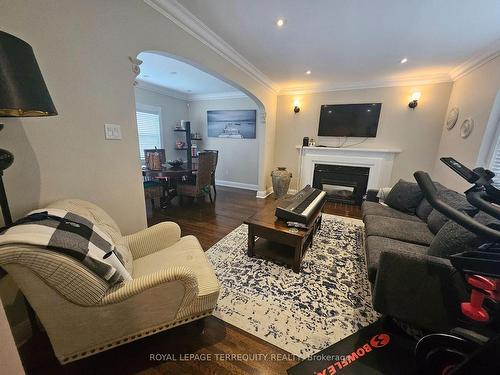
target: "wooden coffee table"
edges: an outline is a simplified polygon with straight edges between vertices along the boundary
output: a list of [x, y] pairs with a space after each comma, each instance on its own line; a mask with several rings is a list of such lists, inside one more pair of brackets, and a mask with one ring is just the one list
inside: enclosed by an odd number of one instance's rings
[[[321, 215], [324, 204], [324, 200], [312, 216], [310, 221], [307, 225], [307, 229], [288, 228], [286, 222], [275, 217], [275, 209], [279, 201], [275, 201], [277, 203], [267, 206], [243, 222], [248, 225], [248, 257], [258, 256], [262, 258], [274, 260], [285, 264], [291, 266], [294, 272], [300, 273], [300, 265], [308, 247], [312, 247], [314, 234], [321, 226]], [[257, 241], [254, 237], [258, 237]]]

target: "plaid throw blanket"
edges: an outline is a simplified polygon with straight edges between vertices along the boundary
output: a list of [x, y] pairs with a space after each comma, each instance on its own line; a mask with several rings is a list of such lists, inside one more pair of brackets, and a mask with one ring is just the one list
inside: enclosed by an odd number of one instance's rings
[[115, 247], [111, 238], [90, 221], [76, 214], [61, 209], [36, 210], [7, 228], [3, 228], [0, 233], [0, 245], [30, 245], [43, 247], [54, 252], [68, 256], [79, 261], [92, 271], [111, 285], [132, 279], [123, 265], [123, 259]]

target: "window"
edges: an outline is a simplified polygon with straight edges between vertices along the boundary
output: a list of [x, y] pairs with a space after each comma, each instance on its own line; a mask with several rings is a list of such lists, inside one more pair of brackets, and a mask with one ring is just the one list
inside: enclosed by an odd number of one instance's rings
[[138, 106], [136, 112], [139, 143], [139, 153], [141, 160], [144, 160], [144, 150], [147, 149], [162, 148], [160, 117], [160, 108], [142, 106]]
[[500, 129], [497, 131], [496, 144], [493, 144], [491, 156], [489, 165], [489, 169], [494, 172], [496, 176], [495, 177], [494, 179], [495, 185], [500, 185]]

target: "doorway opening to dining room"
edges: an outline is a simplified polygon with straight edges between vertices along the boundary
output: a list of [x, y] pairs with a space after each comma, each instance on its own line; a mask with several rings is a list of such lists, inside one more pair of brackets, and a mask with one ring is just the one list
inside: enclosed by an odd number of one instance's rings
[[145, 193], [148, 215], [156, 209], [167, 210], [173, 206], [185, 206], [206, 203], [217, 204], [217, 188], [222, 186], [257, 191], [259, 180], [260, 145], [263, 135], [262, 106], [247, 94], [230, 84], [180, 59], [155, 51], [145, 51], [136, 56], [141, 70], [136, 79], [135, 91], [138, 139], [138, 156], [141, 160], [143, 171]]

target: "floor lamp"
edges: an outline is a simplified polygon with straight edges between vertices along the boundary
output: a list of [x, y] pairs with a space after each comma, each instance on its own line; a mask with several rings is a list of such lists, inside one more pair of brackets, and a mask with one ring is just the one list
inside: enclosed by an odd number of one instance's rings
[[[57, 113], [30, 45], [22, 40], [10, 34], [0, 31], [0, 117], [40, 117], [57, 115]], [[12, 219], [3, 181], [3, 173], [14, 161], [13, 153], [0, 148], [0, 205], [5, 225], [12, 225]], [[35, 314], [28, 302], [26, 300], [27, 309], [33, 332], [37, 331]], [[0, 268], [0, 279], [4, 271]], [[4, 126], [0, 122], [0, 131]]]
[[[10, 34], [0, 31], [0, 117], [37, 117], [58, 115], [53, 103], [30, 45], [22, 40]], [[3, 182], [3, 171], [9, 167], [14, 161], [14, 155], [6, 150], [0, 149], [0, 205], [5, 225], [12, 225], [12, 219]], [[0, 131], [4, 125], [0, 124]]]

